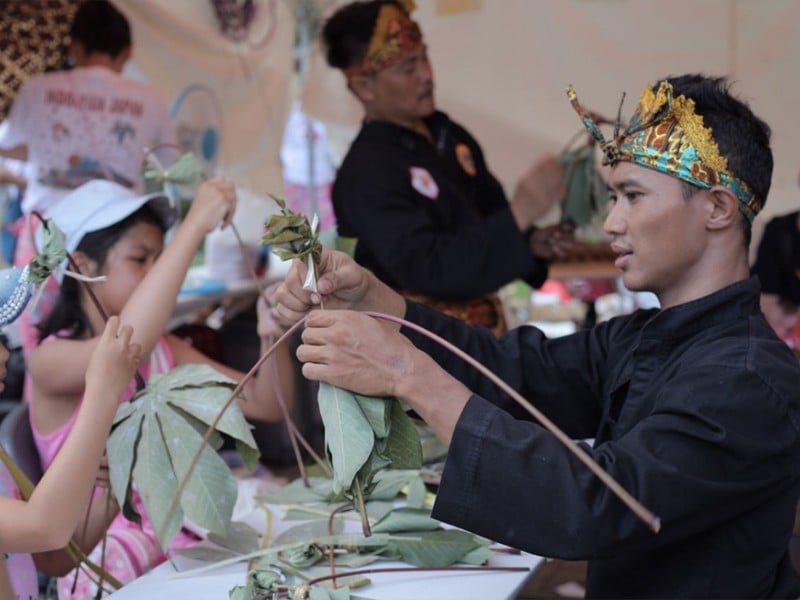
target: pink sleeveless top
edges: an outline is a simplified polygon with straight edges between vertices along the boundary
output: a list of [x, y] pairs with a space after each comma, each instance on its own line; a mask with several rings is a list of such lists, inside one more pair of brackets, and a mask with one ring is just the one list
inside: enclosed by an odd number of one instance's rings
[[[35, 425], [32, 414], [33, 410], [29, 412], [31, 427], [43, 470], [47, 469], [64, 443], [77, 417], [79, 403], [68, 421], [60, 427], [47, 435], [40, 434]], [[148, 381], [151, 374], [163, 374], [169, 372], [174, 366], [174, 358], [165, 337], [162, 336], [151, 354], [149, 362], [139, 367], [139, 372], [144, 380]], [[120, 399], [120, 403], [129, 400], [136, 390], [136, 381], [132, 381]], [[47, 343], [56, 337], [51, 335], [41, 343]]]
[[[145, 508], [138, 493], [134, 490], [131, 498], [136, 510], [143, 517], [141, 526], [126, 519], [120, 512], [107, 528], [107, 548], [102, 548], [102, 540], [90, 554], [90, 558], [98, 565], [105, 557], [104, 568], [123, 584], [128, 583], [166, 560], [158, 542], [153, 526], [147, 517]], [[72, 416], [62, 427], [47, 435], [40, 435], [30, 420], [43, 468], [47, 468], [63, 444], [77, 417], [78, 406]], [[57, 584], [60, 600], [76, 600], [93, 596], [93, 583], [85, 571], [73, 572], [59, 579]], [[152, 374], [163, 374], [169, 372], [175, 365], [174, 357], [166, 339], [162, 336], [151, 355], [148, 364], [140, 366], [139, 372], [146, 382]], [[170, 550], [176, 550], [196, 544], [200, 537], [184, 527], [175, 537], [170, 545]], [[132, 381], [120, 399], [120, 403], [127, 401], [136, 391], [136, 381]]]

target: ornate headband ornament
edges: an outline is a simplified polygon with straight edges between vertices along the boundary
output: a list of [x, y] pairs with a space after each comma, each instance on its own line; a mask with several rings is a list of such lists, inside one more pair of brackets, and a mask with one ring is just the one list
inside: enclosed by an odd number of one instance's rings
[[695, 112], [695, 102], [682, 95], [674, 98], [672, 85], [666, 81], [661, 81], [656, 91], [649, 85], [643, 90], [636, 110], [627, 128], [620, 134], [620, 119], [618, 115], [612, 139], [606, 140], [592, 115], [579, 104], [574, 87], [568, 86], [567, 94], [573, 107], [592, 136], [600, 145], [604, 155], [603, 164], [613, 165], [620, 161], [627, 161], [677, 177], [682, 180], [706, 189], [719, 184], [729, 189], [740, 201], [740, 210], [751, 223], [763, 204], [744, 181], [738, 178], [729, 170], [727, 159], [721, 155], [711, 129], [704, 125], [703, 117]]
[[388, 3], [381, 6], [365, 57], [361, 64], [345, 69], [345, 74], [349, 77], [360, 75], [373, 75], [394, 64], [407, 55], [422, 45], [422, 33], [417, 23], [410, 18], [410, 14], [415, 8], [414, 0], [400, 0], [396, 3]]

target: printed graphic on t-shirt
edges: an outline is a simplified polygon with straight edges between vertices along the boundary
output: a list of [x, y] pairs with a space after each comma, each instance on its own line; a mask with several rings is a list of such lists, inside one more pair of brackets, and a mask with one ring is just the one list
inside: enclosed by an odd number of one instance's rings
[[439, 189], [437, 183], [429, 172], [424, 168], [422, 167], [410, 166], [411, 184], [414, 189], [421, 194], [431, 199], [436, 199], [439, 194]]

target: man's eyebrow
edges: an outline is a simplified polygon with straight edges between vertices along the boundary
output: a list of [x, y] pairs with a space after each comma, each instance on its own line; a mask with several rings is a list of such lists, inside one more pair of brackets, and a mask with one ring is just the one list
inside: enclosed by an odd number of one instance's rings
[[617, 190], [622, 191], [628, 188], [635, 187], [640, 187], [641, 185], [639, 182], [633, 179], [627, 179], [616, 182], [613, 186], [607, 183], [606, 188], [608, 192]]

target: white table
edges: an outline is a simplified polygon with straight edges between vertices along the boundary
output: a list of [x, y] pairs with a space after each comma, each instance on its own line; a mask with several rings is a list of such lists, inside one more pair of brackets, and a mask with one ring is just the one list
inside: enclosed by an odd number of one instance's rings
[[[495, 600], [512, 599], [516, 597], [543, 558], [525, 553], [515, 554], [497, 553], [489, 561], [489, 566], [520, 567], [527, 570], [507, 572], [485, 570], [477, 571], [432, 571], [368, 574], [371, 584], [353, 591], [356, 595], [377, 600], [461, 600], [480, 599]], [[232, 587], [245, 584], [246, 563], [233, 564], [187, 577], [180, 577], [168, 561], [111, 595], [112, 600], [173, 600], [177, 598], [190, 598], [194, 600], [226, 600]], [[259, 493], [251, 487], [261, 485], [250, 480], [240, 485], [240, 497], [234, 512], [234, 519], [244, 521], [255, 527], [264, 522], [264, 512], [253, 504], [248, 504], [247, 495], [253, 496]], [[271, 535], [273, 539], [298, 521], [285, 522], [280, 519], [283, 513], [282, 507], [270, 506], [273, 516]], [[201, 562], [178, 556], [174, 561], [179, 570], [186, 570], [204, 566]], [[410, 567], [405, 563], [380, 561], [364, 568], [397, 567]], [[352, 521], [353, 532], [359, 530], [358, 522]]]

